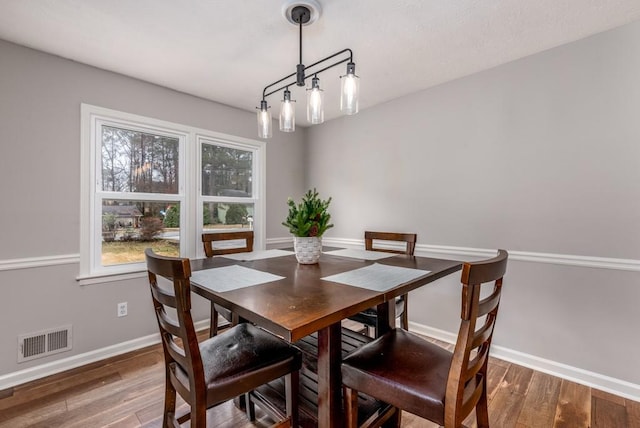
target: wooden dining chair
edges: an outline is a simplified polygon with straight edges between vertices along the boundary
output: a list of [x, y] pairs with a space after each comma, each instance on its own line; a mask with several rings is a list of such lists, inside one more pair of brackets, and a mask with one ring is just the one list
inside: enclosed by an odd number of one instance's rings
[[[274, 419], [282, 421], [276, 425], [298, 427], [298, 393], [299, 371], [301, 367], [301, 351], [276, 336], [248, 323], [239, 324], [214, 337], [198, 343], [191, 313], [191, 298], [190, 281], [191, 271], [189, 259], [160, 256], [148, 248], [145, 253], [152, 297], [163, 345], [166, 376], [163, 427], [176, 427], [190, 419], [191, 428], [206, 428], [206, 410], [223, 402], [244, 394], [249, 418], [254, 417], [254, 405], [257, 404]], [[283, 377], [285, 384], [287, 401], [285, 415], [260, 395], [252, 391], [260, 386]], [[176, 392], [190, 405], [190, 411], [179, 418], [176, 414]], [[172, 287], [158, 285], [158, 275], [172, 281]]]
[[[478, 427], [485, 428], [489, 426], [487, 403], [487, 368], [489, 351], [499, 305], [503, 280], [507, 265], [508, 253], [500, 249], [497, 256], [488, 260], [463, 264], [462, 277], [462, 295], [461, 323], [454, 351], [450, 352], [404, 329], [395, 329], [356, 350], [345, 358], [341, 367], [344, 390], [345, 412], [347, 420], [346, 426], [350, 428], [357, 426], [357, 397], [359, 391], [389, 404], [373, 421], [363, 426], [372, 427], [395, 418], [396, 426], [400, 427], [400, 410], [404, 410], [448, 428], [458, 428], [475, 407]], [[493, 284], [492, 292], [481, 300], [481, 286], [486, 283]]]
[[[214, 256], [247, 252], [253, 251], [254, 235], [253, 230], [241, 231], [202, 233], [202, 239], [206, 257], [209, 258]], [[238, 324], [239, 320], [237, 316], [230, 310], [218, 304], [211, 302], [210, 329], [210, 337], [215, 336], [218, 332], [218, 314], [234, 325]], [[224, 246], [216, 247], [215, 243], [220, 243], [226, 241], [244, 241], [244, 245]]]
[[[379, 251], [398, 254], [414, 255], [417, 238], [417, 234], [413, 233], [401, 233], [385, 232], [365, 231], [365, 249], [369, 251]], [[350, 319], [366, 326], [370, 336], [376, 337], [375, 329], [377, 324], [377, 308], [370, 308], [350, 317]], [[408, 331], [408, 294], [404, 294], [396, 299], [396, 315], [401, 321], [401, 327]], [[406, 249], [402, 250], [394, 248], [384, 247], [380, 247], [378, 241], [387, 241], [404, 243]]]

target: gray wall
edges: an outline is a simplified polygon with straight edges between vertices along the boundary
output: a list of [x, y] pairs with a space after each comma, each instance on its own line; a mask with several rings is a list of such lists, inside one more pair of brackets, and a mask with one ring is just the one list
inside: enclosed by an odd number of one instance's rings
[[[507, 248], [522, 257], [511, 260], [495, 341], [497, 345], [560, 363], [640, 384], [640, 343], [637, 332], [640, 287], [640, 22], [635, 23], [408, 96], [308, 130], [307, 183], [333, 199], [332, 210], [335, 226], [326, 237], [361, 239], [364, 229], [416, 231], [419, 246], [463, 247], [471, 255], [473, 248], [486, 249]], [[456, 333], [460, 289], [452, 279], [413, 293], [409, 316], [414, 322]], [[547, 253], [588, 262], [588, 257], [631, 259], [636, 267], [630, 271], [521, 261], [529, 251], [539, 260]], [[361, 70], [363, 99], [367, 92], [365, 70]]]
[[[15, 45], [0, 40], [0, 207], [0, 261], [59, 256], [77, 256], [79, 252], [80, 174], [80, 104], [84, 103], [248, 138], [256, 138], [255, 115], [130, 78]], [[80, 271], [77, 263], [56, 266], [0, 271], [0, 375], [84, 353], [154, 333], [157, 329], [151, 308], [147, 285], [144, 279], [80, 286], [75, 280]], [[281, 234], [280, 220], [286, 215], [286, 197], [303, 193], [304, 130], [291, 134], [276, 133], [267, 144], [267, 237]], [[66, 324], [73, 324], [74, 348], [72, 352], [20, 364], [16, 363], [18, 335]], [[129, 316], [116, 318], [116, 302], [128, 301]], [[201, 319], [205, 319], [207, 311], [204, 302], [196, 302]]]

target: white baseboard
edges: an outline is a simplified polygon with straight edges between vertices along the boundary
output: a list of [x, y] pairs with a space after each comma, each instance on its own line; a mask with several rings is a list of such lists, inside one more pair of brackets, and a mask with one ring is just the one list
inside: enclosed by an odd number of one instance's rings
[[[619, 379], [553, 361], [497, 345], [491, 345], [491, 356], [500, 359], [541, 372], [620, 396], [636, 401], [640, 401], [640, 385]], [[457, 338], [456, 334], [410, 321], [410, 330], [420, 334], [425, 335], [444, 342], [454, 344]]]
[[[0, 376], [0, 391], [8, 388], [69, 370], [129, 352], [160, 343], [160, 336], [158, 332], [150, 335], [117, 344], [85, 353], [58, 360]], [[209, 328], [209, 320], [203, 320], [194, 324], [197, 331]]]
[[[561, 378], [601, 390], [636, 401], [640, 401], [640, 385], [535, 356], [493, 344], [491, 356]], [[89, 352], [58, 360], [0, 376], [0, 391], [15, 386], [95, 362], [160, 343], [160, 335], [156, 333], [150, 335]], [[448, 343], [455, 343], [456, 334], [410, 321], [410, 330]], [[204, 320], [196, 323], [195, 328], [199, 331], [209, 327], [209, 320]]]

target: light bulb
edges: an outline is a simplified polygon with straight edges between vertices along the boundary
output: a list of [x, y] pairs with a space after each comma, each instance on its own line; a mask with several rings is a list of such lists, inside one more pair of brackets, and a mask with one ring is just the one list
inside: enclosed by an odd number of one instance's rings
[[341, 77], [341, 96], [340, 107], [342, 112], [348, 115], [352, 115], [358, 113], [359, 83], [359, 77], [355, 75], [355, 63], [347, 63], [347, 74]]
[[312, 88], [307, 90], [307, 120], [312, 124], [319, 124], [324, 122], [324, 110], [323, 106], [324, 100], [324, 91], [319, 88], [319, 79], [315, 76], [312, 80]]
[[271, 116], [266, 100], [262, 100], [260, 108], [257, 112], [258, 128], [258, 134], [259, 138], [272, 138]]
[[284, 98], [281, 102], [281, 107], [279, 121], [279, 127], [280, 131], [285, 132], [295, 132], [295, 101], [292, 101], [290, 92], [287, 88], [284, 92]]

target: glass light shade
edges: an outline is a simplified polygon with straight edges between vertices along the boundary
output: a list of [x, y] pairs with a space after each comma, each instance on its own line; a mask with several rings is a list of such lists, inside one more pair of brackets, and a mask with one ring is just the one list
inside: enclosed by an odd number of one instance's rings
[[324, 122], [324, 110], [323, 106], [324, 102], [324, 91], [319, 88], [319, 79], [315, 77], [312, 80], [312, 88], [307, 90], [307, 120], [312, 124], [319, 124]]
[[258, 134], [259, 138], [272, 138], [272, 133], [271, 114], [266, 104], [266, 101], [261, 101], [261, 108], [257, 111], [258, 129]]
[[279, 120], [279, 127], [280, 131], [285, 132], [295, 132], [295, 107], [294, 102], [290, 101], [281, 101], [281, 108]]
[[290, 93], [287, 89], [285, 92], [284, 98], [281, 102], [281, 106], [279, 120], [279, 127], [280, 131], [285, 132], [295, 132], [295, 101], [290, 100]]
[[359, 83], [359, 77], [352, 73], [348, 73], [341, 77], [341, 95], [340, 106], [341, 110], [344, 114], [351, 115], [358, 113]]

